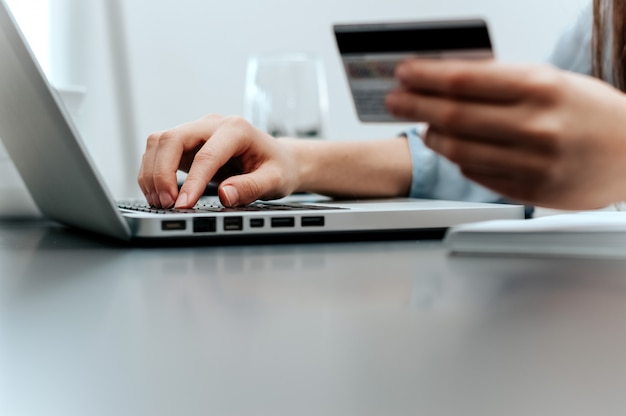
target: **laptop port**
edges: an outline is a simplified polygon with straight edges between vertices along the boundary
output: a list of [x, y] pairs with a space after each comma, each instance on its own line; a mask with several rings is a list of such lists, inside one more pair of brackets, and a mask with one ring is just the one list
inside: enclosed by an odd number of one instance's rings
[[250, 219], [250, 227], [253, 228], [262, 228], [264, 225], [264, 219], [262, 218], [254, 218]]
[[275, 228], [294, 227], [295, 225], [295, 219], [292, 217], [274, 217], [276, 218], [271, 218], [271, 227]]
[[224, 231], [239, 231], [243, 229], [243, 217], [239, 216], [235, 217], [225, 217], [224, 220]]
[[164, 231], [176, 231], [185, 230], [186, 228], [186, 220], [165, 220], [161, 222], [161, 229]]
[[304, 227], [320, 227], [325, 225], [325, 220], [323, 216], [306, 216], [301, 218], [301, 226]]
[[193, 219], [193, 232], [195, 233], [216, 232], [216, 217], [200, 217]]

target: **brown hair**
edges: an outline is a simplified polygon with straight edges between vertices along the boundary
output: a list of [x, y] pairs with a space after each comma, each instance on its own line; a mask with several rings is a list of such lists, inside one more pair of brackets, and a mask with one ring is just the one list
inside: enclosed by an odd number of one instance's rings
[[[612, 37], [612, 50], [610, 51], [613, 64], [613, 75], [615, 86], [624, 92], [626, 88], [625, 70], [626, 64], [626, 39], [625, 24], [626, 0], [593, 0], [593, 22], [592, 45], [592, 75], [602, 79], [606, 78], [606, 74], [602, 66], [603, 60], [605, 53], [604, 49], [606, 37], [609, 33]], [[608, 32], [609, 26], [613, 32]], [[612, 22], [607, 22], [610, 17]]]

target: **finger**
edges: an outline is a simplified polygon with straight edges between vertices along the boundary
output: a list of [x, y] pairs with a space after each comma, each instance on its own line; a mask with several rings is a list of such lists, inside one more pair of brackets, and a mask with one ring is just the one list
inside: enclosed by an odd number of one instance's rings
[[527, 182], [517, 180], [509, 175], [503, 174], [505, 175], [494, 174], [494, 172], [486, 172], [478, 170], [466, 169], [460, 169], [463, 175], [470, 180], [501, 195], [507, 199], [521, 203], [527, 203], [532, 204], [535, 202], [529, 192]]
[[217, 116], [209, 116], [198, 120], [184, 124], [161, 133], [154, 150], [154, 162], [146, 164], [145, 176], [152, 179], [154, 191], [156, 206], [171, 207], [178, 196], [177, 172], [184, 162], [184, 155], [196, 149], [209, 139], [224, 118]]
[[581, 209], [591, 209], [596, 208], [585, 205], [584, 198], [576, 200], [571, 200], [567, 199], [567, 194], [560, 193], [558, 189], [551, 189], [549, 184], [536, 181], [531, 178], [508, 175], [495, 175], [491, 173], [486, 173], [478, 169], [466, 168], [468, 169], [461, 169], [462, 174], [470, 180], [479, 184], [501, 195], [508, 200], [523, 204], [557, 208], [562, 207], [565, 202], [573, 207], [578, 207]]
[[541, 182], [525, 169], [519, 170], [501, 165], [495, 166], [478, 163], [472, 164], [466, 163], [459, 166], [460, 171], [467, 179], [495, 192], [507, 199], [518, 203], [533, 204], [544, 201], [537, 199], [544, 193]]
[[138, 184], [148, 203], [152, 206], [156, 206], [158, 203], [158, 199], [151, 174], [153, 170], [154, 162], [156, 155], [156, 149], [161, 132], [154, 132], [147, 138], [146, 149], [142, 158], [142, 162], [139, 171], [137, 180]]
[[397, 90], [386, 96], [386, 103], [388, 111], [398, 117], [426, 123], [441, 130], [473, 137], [477, 140], [494, 141], [499, 141], [508, 146], [516, 144], [520, 145], [529, 143], [521, 140], [532, 126], [529, 119], [532, 115], [525, 107], [456, 100], [439, 96], [423, 95]]
[[274, 169], [271, 165], [266, 164], [249, 173], [233, 176], [223, 181], [218, 191], [221, 203], [227, 206], [247, 205], [259, 199], [273, 199], [283, 197], [292, 191], [286, 188], [283, 177], [278, 169]]
[[396, 76], [404, 88], [412, 90], [457, 97], [504, 102], [514, 101], [523, 97], [527, 93], [526, 80], [534, 73], [530, 66], [511, 65], [492, 60], [434, 60], [415, 59], [406, 61], [396, 67]]
[[249, 145], [251, 139], [257, 133], [252, 126], [240, 118], [234, 117], [225, 120], [197, 152], [188, 174], [175, 203], [176, 208], [189, 208], [195, 205], [206, 187], [221, 167], [225, 165], [229, 160], [242, 154]]
[[473, 138], [463, 137], [437, 131], [431, 128], [425, 134], [424, 141], [425, 145], [457, 165], [463, 170], [470, 171], [477, 174], [507, 178], [517, 178], [522, 177], [540, 180], [541, 175], [547, 175], [551, 168], [549, 158], [542, 154], [531, 149], [509, 148], [473, 140]]

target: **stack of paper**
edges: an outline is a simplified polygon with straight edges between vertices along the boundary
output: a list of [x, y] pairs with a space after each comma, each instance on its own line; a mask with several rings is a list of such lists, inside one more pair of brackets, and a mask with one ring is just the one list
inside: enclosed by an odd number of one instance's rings
[[526, 220], [495, 220], [462, 225], [449, 228], [443, 242], [452, 252], [463, 253], [508, 254], [521, 254], [543, 256], [576, 256], [626, 258], [626, 212], [602, 211], [593, 211], [589, 212], [560, 214]]

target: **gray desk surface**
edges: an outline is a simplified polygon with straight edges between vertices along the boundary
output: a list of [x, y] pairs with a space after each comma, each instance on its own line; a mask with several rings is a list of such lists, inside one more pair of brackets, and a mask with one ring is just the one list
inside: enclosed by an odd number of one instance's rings
[[613, 261], [522, 259], [448, 256], [439, 243], [414, 241], [215, 247], [123, 248], [88, 239], [47, 223], [4, 223], [0, 223], [0, 415], [257, 415], [617, 415], [626, 412], [626, 263]]

